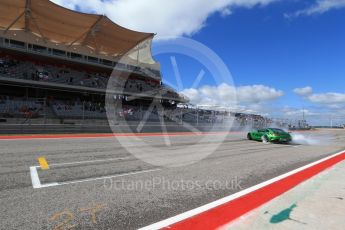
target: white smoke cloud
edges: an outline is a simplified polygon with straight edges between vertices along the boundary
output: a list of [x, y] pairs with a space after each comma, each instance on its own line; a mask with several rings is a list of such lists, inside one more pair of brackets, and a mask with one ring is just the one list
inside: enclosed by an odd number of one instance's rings
[[104, 1], [100, 0], [51, 0], [54, 2], [70, 9], [107, 15], [111, 19], [116, 23], [127, 28], [140, 31], [157, 33], [159, 37], [164, 36], [174, 37], [178, 36], [189, 35], [196, 33], [205, 26], [206, 21], [209, 16], [215, 13], [219, 13], [224, 17], [232, 13], [232, 9], [236, 7], [251, 8], [257, 6], [264, 6], [278, 0], [193, 0], [175, 0], [171, 1], [155, 0], [108, 0]]

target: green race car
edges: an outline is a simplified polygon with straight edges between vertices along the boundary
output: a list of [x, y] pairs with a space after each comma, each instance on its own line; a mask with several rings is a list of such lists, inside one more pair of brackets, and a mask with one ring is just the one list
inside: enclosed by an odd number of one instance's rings
[[247, 138], [250, 140], [254, 140], [261, 141], [265, 143], [272, 142], [284, 142], [286, 143], [291, 142], [292, 139], [291, 134], [281, 129], [275, 128], [267, 128], [265, 129], [253, 130], [247, 134]]

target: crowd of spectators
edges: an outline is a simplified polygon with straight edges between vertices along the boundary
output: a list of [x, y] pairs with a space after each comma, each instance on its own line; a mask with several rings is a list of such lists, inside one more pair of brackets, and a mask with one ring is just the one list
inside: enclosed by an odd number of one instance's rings
[[243, 127], [250, 127], [257, 128], [266, 127], [270, 126], [273, 122], [272, 119], [267, 118], [260, 115], [252, 114], [240, 113], [236, 113], [234, 114], [235, 118], [235, 121]]
[[[105, 73], [87, 72], [88, 71], [77, 70], [66, 67], [32, 62], [28, 61], [20, 61], [8, 56], [0, 58], [0, 76], [5, 77], [28, 80], [46, 82], [77, 86], [90, 87], [92, 88], [105, 89], [107, 86], [109, 74]], [[123, 91], [139, 93], [147, 91], [152, 91], [160, 87], [159, 82], [140, 80], [142, 79], [128, 79], [125, 83], [121, 85]]]
[[[168, 121], [173, 121], [177, 122], [181, 121], [195, 123], [224, 123], [228, 119], [233, 119], [237, 127], [248, 127], [257, 128], [270, 126], [273, 121], [260, 115], [240, 113], [233, 113], [226, 111], [219, 111], [203, 109], [187, 108], [167, 108], [160, 112], [155, 106], [146, 119], [150, 121], [157, 121], [162, 118]], [[75, 100], [57, 100], [51, 99], [46, 102], [47, 107], [51, 108], [57, 118], [91, 119], [107, 119], [106, 112], [104, 103], [88, 101], [83, 101], [79, 99]], [[5, 96], [0, 96], [0, 115], [3, 117], [21, 117], [30, 118], [43, 117], [44, 103], [30, 98], [20, 98]], [[119, 119], [132, 120], [142, 120], [147, 115], [148, 107], [129, 105], [122, 105], [122, 107], [117, 108], [115, 111]]]
[[[28, 80], [58, 84], [86, 87], [100, 89], [106, 89], [108, 84], [109, 74], [105, 73], [91, 72], [73, 69], [67, 67], [48, 64], [36, 63], [35, 62], [18, 60], [9, 56], [0, 57], [0, 77]], [[117, 87], [121, 87], [120, 90], [127, 93], [146, 93], [154, 95], [161, 89], [163, 90], [163, 96], [173, 98], [177, 98], [180, 96], [172, 89], [168, 88], [156, 81], [129, 78], [122, 83], [115, 86]]]
[[17, 117], [34, 118], [39, 117], [42, 115], [43, 109], [43, 104], [37, 101], [29, 99], [18, 98], [14, 97], [4, 96], [0, 95], [0, 114], [1, 116], [6, 118]]
[[[12, 117], [19, 116], [28, 118], [43, 117], [44, 105], [45, 105], [51, 109], [57, 118], [91, 119], [106, 119], [107, 117], [106, 111], [104, 103], [89, 101], [83, 101], [79, 99], [73, 100], [63, 100], [47, 99], [46, 103], [31, 98], [19, 98], [0, 95], [0, 116], [5, 117]], [[259, 115], [254, 114], [234, 113], [227, 111], [220, 111], [205, 109], [200, 109], [184, 107], [177, 107], [172, 106], [170, 109], [166, 108], [162, 111], [155, 107], [151, 108], [146, 119], [152, 121], [157, 121], [162, 118], [167, 121], [173, 121], [177, 122], [181, 121], [193, 123], [223, 123], [229, 120], [233, 120], [235, 125], [239, 127], [245, 127], [258, 128], [270, 126], [274, 121]], [[148, 107], [129, 105], [123, 105], [120, 107], [115, 109], [115, 113], [120, 119], [131, 120], [142, 120], [147, 115]]]
[[105, 89], [107, 82], [107, 78], [106, 74], [102, 73], [95, 73], [83, 71], [74, 70], [70, 68], [60, 66], [38, 63], [27, 61], [22, 61], [6, 56], [0, 59], [0, 76], [5, 77], [28, 80], [54, 83], [88, 87]]
[[78, 119], [87, 118], [100, 118], [98, 119], [106, 118], [106, 111], [104, 106], [102, 103], [98, 103], [89, 101], [69, 101], [55, 100], [51, 102], [50, 103], [57, 117], [62, 118], [80, 118]]

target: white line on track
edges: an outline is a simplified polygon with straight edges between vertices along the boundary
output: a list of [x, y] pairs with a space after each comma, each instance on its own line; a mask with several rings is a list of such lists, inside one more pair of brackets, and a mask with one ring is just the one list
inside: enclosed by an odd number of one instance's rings
[[31, 168], [30, 166], [30, 171], [31, 179], [33, 187], [34, 188], [40, 188], [41, 186], [40, 180], [38, 176], [37, 169], [37, 167], [36, 166], [32, 166]]
[[[65, 185], [72, 184], [87, 182], [99, 180], [104, 179], [114, 178], [128, 176], [147, 173], [162, 170], [161, 168], [152, 169], [148, 170], [137, 171], [126, 173], [107, 176], [91, 178], [84, 179], [80, 180], [76, 180], [64, 182], [52, 182], [54, 183], [41, 184], [37, 171], [37, 168], [40, 168], [40, 166], [31, 166], [30, 169], [30, 174], [33, 188], [35, 189]], [[102, 160], [86, 161], [74, 162], [64, 163], [50, 164], [50, 166], [66, 165], [81, 164], [86, 163], [101, 162], [115, 160], [129, 159], [131, 157], [124, 157], [122, 158], [115, 158]]]
[[116, 161], [131, 159], [131, 157], [119, 157], [121, 158], [117, 158], [101, 159], [97, 160], [81, 161], [73, 162], [59, 163], [49, 164], [49, 166], [57, 166], [68, 165], [85, 164], [99, 162]]
[[172, 217], [150, 225], [139, 229], [140, 230], [151, 230], [162, 229], [184, 220], [185, 220], [199, 214], [229, 202], [259, 189], [285, 178], [297, 173], [313, 166], [320, 163], [344, 153], [344, 150], [324, 158], [306, 165], [286, 173], [251, 187], [234, 194], [228, 196], [207, 204], [178, 215]]
[[94, 181], [96, 180], [107, 179], [121, 177], [127, 176], [140, 174], [152, 172], [161, 170], [163, 169], [157, 168], [159, 169], [154, 169], [139, 171], [132, 172], [128, 173], [120, 174], [109, 176], [98, 177], [94, 178], [79, 180], [74, 181], [57, 183], [56, 185], [65, 185], [78, 183]]
[[47, 187], [59, 185], [57, 183], [53, 183], [41, 184], [37, 171], [37, 168], [40, 168], [40, 166], [31, 166], [30, 169], [30, 173], [32, 184], [34, 189], [37, 189]]

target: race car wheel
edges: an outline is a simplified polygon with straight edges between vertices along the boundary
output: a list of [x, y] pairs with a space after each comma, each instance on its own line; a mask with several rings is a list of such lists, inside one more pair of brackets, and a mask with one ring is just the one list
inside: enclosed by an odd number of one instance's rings
[[261, 139], [263, 143], [269, 143], [269, 141], [267, 137], [268, 136], [262, 136]]

